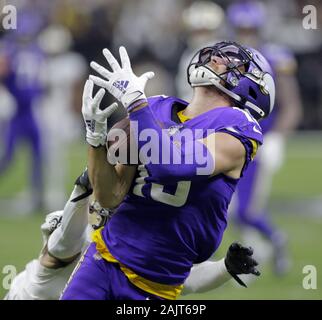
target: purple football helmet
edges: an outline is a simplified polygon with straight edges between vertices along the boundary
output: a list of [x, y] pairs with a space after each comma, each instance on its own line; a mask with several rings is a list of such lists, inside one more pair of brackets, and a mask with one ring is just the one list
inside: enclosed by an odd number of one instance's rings
[[[275, 97], [275, 86], [273, 76], [273, 72], [267, 60], [256, 50], [252, 48], [242, 46], [235, 42], [227, 41], [217, 43], [213, 46], [203, 48], [196, 53], [192, 59], [187, 69], [188, 82], [192, 87], [213, 85], [233, 99], [237, 107], [247, 110], [256, 119], [260, 119], [269, 115], [273, 109]], [[221, 73], [216, 72], [208, 65], [214, 55], [223, 59], [227, 62], [226, 71]]]

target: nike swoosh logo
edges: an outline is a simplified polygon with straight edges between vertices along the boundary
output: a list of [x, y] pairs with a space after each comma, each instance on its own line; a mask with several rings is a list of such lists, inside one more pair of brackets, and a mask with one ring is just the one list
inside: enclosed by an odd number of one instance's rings
[[256, 133], [262, 134], [262, 132], [255, 127], [257, 126], [253, 126], [253, 131], [258, 132]]

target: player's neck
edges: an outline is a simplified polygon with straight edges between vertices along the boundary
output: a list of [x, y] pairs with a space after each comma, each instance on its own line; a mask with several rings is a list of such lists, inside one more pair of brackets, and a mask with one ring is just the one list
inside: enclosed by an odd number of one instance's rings
[[184, 115], [190, 118], [195, 117], [203, 113], [216, 108], [226, 106], [231, 106], [229, 98], [225, 95], [218, 91], [208, 87], [198, 87], [195, 88], [193, 97], [191, 101], [184, 111]]

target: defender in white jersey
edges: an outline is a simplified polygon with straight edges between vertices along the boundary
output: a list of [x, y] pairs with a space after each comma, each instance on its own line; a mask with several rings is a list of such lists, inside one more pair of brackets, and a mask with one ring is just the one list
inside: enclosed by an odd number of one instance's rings
[[[39, 258], [31, 261], [26, 265], [25, 269], [14, 278], [10, 289], [4, 299], [9, 300], [58, 300], [82, 253], [89, 243], [91, 228], [99, 228], [108, 221], [110, 213], [98, 206], [97, 201], [90, 205], [90, 197], [92, 190], [86, 170], [76, 181], [74, 189], [63, 210], [50, 213], [46, 216], [46, 220], [41, 227], [44, 243]], [[232, 278], [231, 274], [260, 274], [254, 267], [258, 264], [252, 257], [253, 253], [252, 249], [243, 247], [235, 242], [230, 247], [225, 258], [218, 261], [206, 261], [193, 267], [190, 275], [185, 282], [182, 294], [203, 292], [217, 288]], [[239, 283], [244, 285], [238, 277], [234, 276]]]

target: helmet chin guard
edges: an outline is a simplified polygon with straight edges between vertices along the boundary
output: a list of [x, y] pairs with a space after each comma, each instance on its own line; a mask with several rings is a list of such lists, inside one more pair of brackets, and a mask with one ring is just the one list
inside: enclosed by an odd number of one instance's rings
[[[206, 47], [198, 51], [192, 59], [187, 69], [188, 81], [192, 87], [205, 86], [209, 86], [213, 85], [233, 99], [238, 107], [248, 110], [257, 120], [268, 116], [273, 109], [275, 97], [275, 86], [273, 77], [273, 73], [267, 61], [259, 52], [254, 49], [244, 47], [234, 42], [221, 42], [211, 47]], [[227, 68], [225, 72], [219, 73], [210, 68], [208, 64], [213, 56], [224, 58], [227, 63]]]
[[209, 86], [213, 85], [237, 101], [241, 98], [226, 88], [221, 84], [220, 85], [221, 78], [214, 72], [205, 66], [200, 66], [202, 67], [198, 67], [192, 71], [189, 78], [190, 84], [192, 87], [205, 86]]

